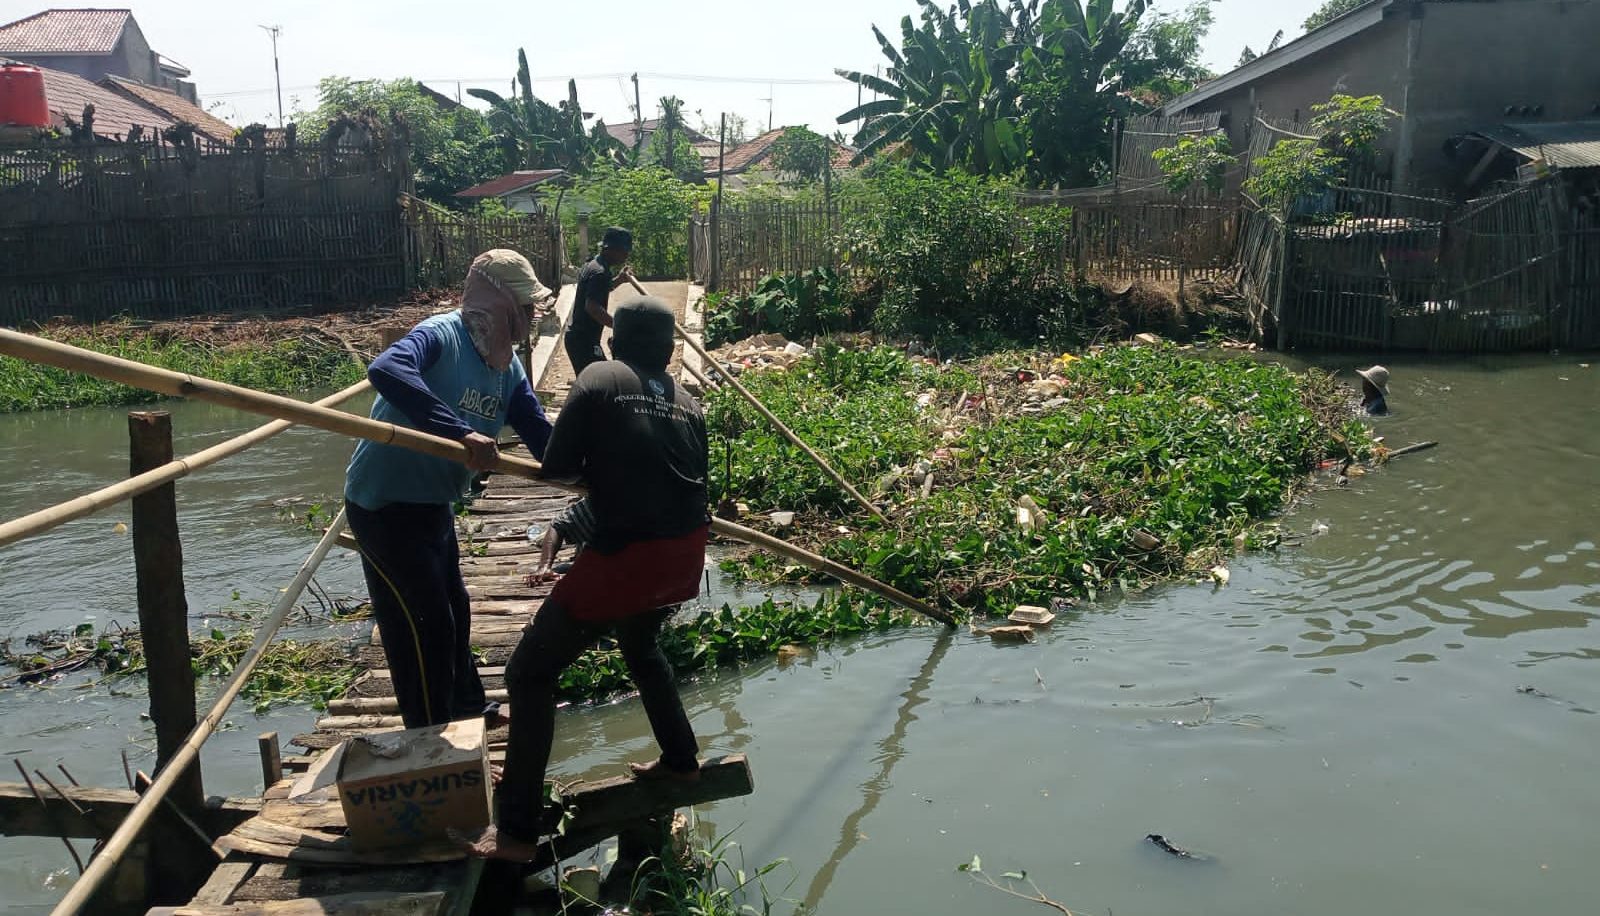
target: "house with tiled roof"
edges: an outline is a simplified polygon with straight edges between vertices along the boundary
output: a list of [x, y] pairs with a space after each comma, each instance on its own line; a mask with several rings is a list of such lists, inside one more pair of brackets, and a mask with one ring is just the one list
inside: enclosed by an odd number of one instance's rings
[[50, 9], [0, 26], [0, 57], [75, 75], [94, 83], [112, 75], [170, 91], [194, 103], [198, 102], [194, 83], [187, 81], [191, 71], [153, 50], [129, 9]]
[[[647, 119], [638, 123], [631, 121], [605, 125], [605, 131], [627, 149], [634, 149], [636, 145], [647, 146], [655, 133], [660, 127], [661, 119]], [[679, 128], [691, 144], [714, 143], [714, 139], [686, 125]]]
[[[723, 156], [723, 165], [719, 172], [715, 159], [705, 164], [705, 174], [708, 179], [722, 178], [727, 188], [738, 189], [752, 183], [775, 180], [778, 176], [768, 160], [774, 144], [791, 128], [785, 127], [766, 131], [755, 138], [725, 152]], [[830, 139], [828, 143], [833, 152], [831, 164], [835, 173], [852, 168], [856, 150], [836, 143]]]
[[93, 132], [99, 138], [116, 140], [125, 139], [137, 128], [148, 138], [167, 128], [174, 126], [178, 119], [162, 111], [72, 73], [41, 67], [52, 127], [65, 132], [69, 121], [83, 123], [85, 106], [93, 106]]
[[564, 169], [517, 170], [515, 171], [456, 193], [454, 196], [469, 202], [488, 199], [498, 199], [509, 209], [516, 212], [535, 212], [539, 210], [538, 192], [543, 186], [553, 183], [558, 183], [568, 175]]
[[155, 87], [120, 77], [108, 76], [97, 83], [102, 87], [162, 113], [171, 120], [192, 123], [201, 134], [220, 143], [230, 142], [236, 129], [230, 124], [204, 110], [193, 102], [169, 90]]

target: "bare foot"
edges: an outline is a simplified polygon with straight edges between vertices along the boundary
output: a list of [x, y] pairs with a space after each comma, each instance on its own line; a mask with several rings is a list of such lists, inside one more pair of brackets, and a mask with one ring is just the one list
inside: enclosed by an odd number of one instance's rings
[[464, 848], [471, 857], [522, 863], [532, 862], [538, 855], [537, 843], [524, 841], [500, 833], [497, 827], [490, 826], [474, 838], [452, 828], [447, 834], [453, 843]]
[[681, 771], [668, 769], [659, 759], [647, 764], [629, 763], [629, 769], [635, 779], [645, 781], [651, 780], [658, 781], [696, 782], [702, 777], [697, 765], [695, 770]]
[[502, 784], [504, 777], [504, 769], [502, 765], [496, 764], [491, 764], [490, 769], [491, 781], [493, 785], [497, 787]]

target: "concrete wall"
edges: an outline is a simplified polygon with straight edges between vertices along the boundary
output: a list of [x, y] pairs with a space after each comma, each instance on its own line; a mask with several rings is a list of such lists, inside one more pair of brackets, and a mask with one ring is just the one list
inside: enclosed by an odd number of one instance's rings
[[[1253, 118], [1252, 101], [1268, 119], [1311, 119], [1311, 106], [1328, 100], [1333, 94], [1382, 95], [1393, 110], [1402, 109], [1406, 76], [1408, 21], [1393, 16], [1380, 24], [1341, 43], [1272, 72], [1248, 84], [1194, 106], [1192, 112], [1222, 111], [1231, 142], [1238, 151], [1246, 150]], [[1398, 133], [1391, 133], [1384, 145], [1391, 158], [1399, 143]]]
[[162, 81], [156, 56], [136, 23], [130, 19], [124, 29], [122, 37], [113, 53], [112, 58], [123, 69], [111, 72], [154, 86], [162, 86]]
[[[1414, 172], [1420, 177], [1438, 176], [1440, 186], [1455, 187], [1465, 167], [1446, 155], [1448, 139], [1484, 125], [1525, 121], [1563, 121], [1600, 117], [1600, 0], [1499, 0], [1491, 3], [1425, 3], [1413, 74], [1413, 98], [1420, 100], [1411, 119]], [[1544, 106], [1541, 116], [1506, 115], [1509, 106]]]
[[77, 75], [93, 82], [108, 76], [120, 76], [156, 86], [162, 85], [156, 56], [136, 25], [130, 22], [110, 55], [30, 55], [8, 54], [11, 59]]

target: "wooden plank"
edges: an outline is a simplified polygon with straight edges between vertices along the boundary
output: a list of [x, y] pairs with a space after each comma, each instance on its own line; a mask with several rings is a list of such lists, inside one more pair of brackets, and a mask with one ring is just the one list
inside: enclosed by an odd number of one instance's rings
[[305, 897], [317, 897], [354, 891], [397, 894], [424, 892], [437, 888], [445, 878], [461, 870], [458, 864], [363, 869], [359, 871], [324, 869], [309, 869], [293, 877], [255, 878], [244, 883], [234, 895], [235, 902], [284, 900]]
[[248, 879], [257, 867], [257, 863], [235, 853], [231, 853], [223, 862], [219, 864], [205, 884], [190, 901], [191, 906], [223, 905], [229, 903], [236, 889]]
[[[351, 716], [399, 714], [397, 697], [391, 696], [355, 697], [331, 701], [327, 705], [327, 713], [332, 716]], [[509, 691], [504, 689], [486, 690], [486, 697], [489, 702], [505, 703], [509, 701]]]
[[[137, 801], [138, 795], [132, 791], [61, 786], [62, 791], [78, 806], [69, 805], [53, 792], [44, 794], [45, 804], [41, 805], [24, 783], [0, 783], [0, 836], [58, 836], [65, 832], [68, 837], [98, 839], [111, 835]], [[207, 800], [198, 820], [202, 826], [214, 835], [225, 833], [259, 813], [262, 801], [252, 798], [222, 798], [213, 796]]]
[[263, 778], [263, 789], [269, 788], [282, 778], [283, 767], [277, 731], [262, 733], [258, 738], [258, 746], [261, 762]]
[[449, 902], [444, 891], [429, 891], [420, 893], [393, 894], [360, 892], [323, 897], [292, 900], [253, 902], [221, 906], [187, 906], [168, 910], [174, 916], [440, 916]]

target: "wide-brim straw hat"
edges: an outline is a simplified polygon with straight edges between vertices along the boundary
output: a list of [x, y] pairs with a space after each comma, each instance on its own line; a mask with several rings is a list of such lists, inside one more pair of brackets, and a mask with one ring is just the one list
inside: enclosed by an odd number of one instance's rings
[[1389, 371], [1380, 364], [1364, 370], [1356, 370], [1357, 374], [1378, 389], [1380, 393], [1387, 397], [1389, 393], [1388, 391]]

